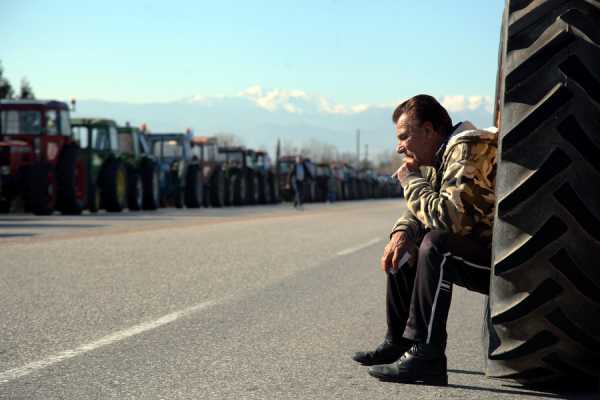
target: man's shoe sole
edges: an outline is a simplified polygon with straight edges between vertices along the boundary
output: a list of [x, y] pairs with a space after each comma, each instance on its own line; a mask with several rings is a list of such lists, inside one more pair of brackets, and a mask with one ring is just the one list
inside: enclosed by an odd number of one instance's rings
[[377, 378], [382, 381], [387, 382], [401, 383], [410, 384], [422, 384], [436, 386], [448, 386], [448, 379], [447, 375], [434, 375], [423, 377], [414, 377], [410, 376], [400, 377], [396, 377], [385, 375], [381, 375], [369, 370], [370, 375]]

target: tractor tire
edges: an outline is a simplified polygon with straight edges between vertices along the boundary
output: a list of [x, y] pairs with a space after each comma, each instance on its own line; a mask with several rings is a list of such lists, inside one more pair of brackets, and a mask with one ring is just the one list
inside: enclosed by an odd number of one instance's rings
[[82, 151], [75, 143], [63, 146], [59, 160], [56, 167], [57, 175], [57, 207], [63, 215], [80, 215], [86, 206], [87, 202], [88, 189], [87, 184], [87, 174]]
[[131, 211], [138, 211], [142, 209], [143, 201], [143, 185], [141, 173], [135, 167], [127, 166], [127, 208]]
[[234, 171], [231, 176], [231, 204], [237, 206], [247, 204], [248, 195], [247, 197], [248, 189], [247, 181], [244, 177], [241, 171]]
[[42, 161], [41, 163], [34, 165], [28, 170], [27, 191], [26, 199], [27, 207], [34, 215], [51, 215], [54, 211], [57, 199], [57, 184], [55, 171], [52, 165]]
[[158, 165], [155, 161], [148, 159], [144, 159], [141, 164], [142, 189], [143, 193], [142, 208], [145, 210], [155, 210], [159, 208], [161, 202], [160, 183], [160, 173]]
[[188, 208], [198, 208], [202, 206], [203, 200], [203, 195], [204, 183], [202, 170], [200, 168], [197, 164], [193, 164], [188, 166], [186, 175], [185, 198], [185, 206]]
[[600, 25], [600, 2], [581, 0], [507, 0], [503, 22], [498, 95], [501, 119], [496, 190], [497, 200], [493, 239], [493, 265], [490, 290], [489, 359], [486, 372], [489, 376], [514, 379], [526, 384], [580, 383], [597, 382], [600, 375], [600, 270], [597, 259], [600, 249], [600, 187], [596, 184], [600, 179]]
[[210, 206], [217, 208], [221, 207], [225, 205], [226, 191], [226, 182], [225, 177], [221, 170], [216, 170], [211, 177], [210, 194]]
[[176, 208], [180, 209], [184, 207], [185, 200], [184, 197], [184, 189], [181, 183], [181, 179], [177, 176], [175, 183], [175, 190], [173, 194], [174, 198], [174, 204]]
[[128, 185], [127, 180], [127, 169], [123, 162], [117, 159], [111, 159], [102, 174], [101, 187], [101, 205], [109, 212], [121, 212], [127, 205], [127, 201], [128, 197], [127, 192]]
[[224, 174], [225, 179], [225, 189], [224, 206], [227, 207], [232, 206], [232, 193], [233, 189], [232, 182], [231, 178], [226, 174]]

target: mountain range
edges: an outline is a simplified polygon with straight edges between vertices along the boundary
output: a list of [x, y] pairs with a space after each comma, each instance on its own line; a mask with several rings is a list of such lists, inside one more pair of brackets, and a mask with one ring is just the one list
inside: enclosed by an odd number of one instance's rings
[[[300, 147], [312, 140], [333, 145], [341, 152], [354, 152], [356, 148], [356, 131], [360, 130], [361, 153], [367, 143], [370, 155], [393, 150], [395, 138], [394, 128], [391, 117], [395, 105], [371, 105], [363, 104], [348, 106], [335, 103], [325, 97], [298, 90], [266, 90], [259, 86], [253, 86], [234, 96], [196, 96], [168, 102], [138, 103], [97, 100], [78, 100], [75, 117], [101, 117], [115, 119], [120, 125], [129, 122], [133, 125], [145, 124], [151, 132], [175, 132], [190, 129], [197, 135], [210, 135], [221, 133], [234, 134], [248, 147], [265, 149], [273, 153], [277, 140], [281, 138], [284, 148]], [[489, 97], [479, 96], [445, 96], [438, 99], [449, 111], [454, 122], [469, 120], [479, 127], [490, 127], [492, 118], [492, 105]]]

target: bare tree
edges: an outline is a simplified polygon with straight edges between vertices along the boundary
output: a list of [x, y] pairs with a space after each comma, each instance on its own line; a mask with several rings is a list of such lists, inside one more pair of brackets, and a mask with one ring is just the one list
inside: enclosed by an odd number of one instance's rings
[[22, 99], [35, 99], [35, 96], [32, 88], [29, 81], [25, 78], [21, 79], [21, 84], [19, 98]]

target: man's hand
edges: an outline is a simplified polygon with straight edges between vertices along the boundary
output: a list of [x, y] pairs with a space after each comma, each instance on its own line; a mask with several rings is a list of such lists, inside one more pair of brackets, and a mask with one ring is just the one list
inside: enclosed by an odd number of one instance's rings
[[420, 168], [420, 163], [416, 156], [411, 154], [407, 154], [404, 159], [404, 164], [403, 162], [402, 166], [391, 176], [399, 180], [401, 184], [404, 184], [404, 180], [411, 172], [416, 171]]
[[393, 271], [395, 272], [398, 267], [398, 263], [403, 254], [409, 249], [410, 243], [405, 233], [405, 232], [400, 231], [393, 234], [390, 240], [384, 249], [384, 253], [381, 259], [381, 268], [384, 272], [389, 271]]

